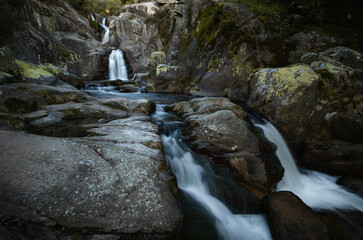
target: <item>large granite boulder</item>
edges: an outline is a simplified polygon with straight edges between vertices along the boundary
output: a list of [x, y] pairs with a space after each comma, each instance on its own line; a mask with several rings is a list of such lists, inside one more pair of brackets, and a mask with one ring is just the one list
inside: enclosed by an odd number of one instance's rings
[[16, 221], [22, 221], [22, 225], [3, 224], [1, 234], [16, 235], [26, 239], [33, 238], [49, 239], [60, 235], [70, 238], [80, 236], [92, 239], [112, 239], [133, 237], [166, 239], [177, 238], [181, 224], [182, 214], [174, 195], [177, 190], [174, 178], [165, 162], [157, 126], [150, 122], [150, 118], [145, 116], [135, 116], [97, 125], [92, 130], [93, 136], [78, 138], [69, 138], [47, 137], [21, 132], [2, 130], [0, 135], [1, 159], [0, 215]]
[[330, 174], [357, 177], [362, 165], [358, 150], [362, 142], [363, 126], [363, 112], [362, 93], [363, 85], [361, 80], [363, 76], [362, 66], [363, 62], [361, 54], [354, 50], [343, 47], [335, 47], [320, 53], [311, 54], [307, 53], [301, 59], [307, 64], [299, 64], [288, 67], [271, 69], [261, 69], [250, 75], [249, 79], [251, 88], [248, 105], [261, 112], [280, 129], [298, 155], [298, 162], [308, 168], [326, 172]]
[[173, 66], [165, 64], [159, 64], [156, 68], [156, 76], [154, 82], [155, 92], [181, 93], [183, 93], [184, 89], [184, 85], [181, 80], [181, 79], [185, 79], [185, 70], [182, 68], [177, 66]]
[[296, 196], [290, 192], [278, 192], [274, 193], [270, 193], [266, 198], [266, 212], [273, 239], [286, 240], [294, 239], [298, 240], [315, 239], [330, 239], [328, 228], [325, 223], [319, 216], [319, 215], [306, 205]]
[[182, 132], [187, 136], [187, 140], [192, 147], [203, 154], [209, 155], [212, 159], [216, 158], [217, 162], [222, 160], [231, 167], [239, 183], [252, 191], [258, 198], [262, 199], [272, 186], [281, 179], [283, 170], [279, 164], [271, 163], [269, 158], [260, 154], [260, 146], [263, 145], [256, 136], [250, 131], [247, 123], [243, 120], [246, 114], [242, 109], [225, 98], [199, 98], [184, 102], [177, 103], [169, 106], [169, 110], [173, 111], [184, 119], [185, 125], [182, 125]]
[[254, 135], [251, 134], [245, 123], [230, 110], [221, 110], [213, 113], [200, 115], [194, 115], [190, 116], [185, 120], [188, 127], [188, 131], [192, 134], [190, 136], [193, 141], [192, 144], [198, 146], [198, 148], [207, 148], [210, 152], [219, 154], [243, 150], [252, 151], [257, 151], [257, 140]]
[[254, 74], [250, 82], [251, 92], [248, 102], [249, 106], [257, 110], [265, 115], [285, 133], [299, 137], [298, 134], [303, 132], [309, 123], [307, 120], [315, 109], [317, 102], [317, 89], [319, 77], [308, 65], [295, 65], [294, 66], [274, 69], [261, 69]]
[[94, 99], [85, 93], [72, 86], [61, 81], [59, 81], [53, 86], [45, 85], [41, 85], [33, 83], [18, 83], [10, 84], [10, 86], [34, 96], [38, 96], [42, 99], [38, 101], [38, 104], [42, 105], [55, 104], [59, 104], [68, 102], [72, 101], [77, 102], [82, 102]]
[[241, 151], [243, 150], [257, 152], [257, 139], [248, 129], [247, 125], [243, 120], [244, 111], [238, 106], [223, 98], [203, 98], [201, 99], [194, 99], [190, 101], [174, 104], [171, 108], [171, 110], [183, 116], [186, 123], [184, 130], [190, 138], [192, 145], [200, 149], [205, 149], [212, 153], [219, 154]]
[[154, 76], [155, 78], [157, 71], [157, 66], [161, 64], [166, 64], [166, 56], [165, 52], [161, 51], [156, 51], [152, 53], [151, 52], [150, 60], [148, 68], [149, 72], [153, 78]]
[[363, 232], [361, 228], [363, 221], [363, 213], [358, 211], [340, 212], [339, 213], [330, 211], [323, 211], [319, 213], [320, 217], [324, 220], [329, 229], [331, 233], [331, 240], [359, 240], [363, 238]]

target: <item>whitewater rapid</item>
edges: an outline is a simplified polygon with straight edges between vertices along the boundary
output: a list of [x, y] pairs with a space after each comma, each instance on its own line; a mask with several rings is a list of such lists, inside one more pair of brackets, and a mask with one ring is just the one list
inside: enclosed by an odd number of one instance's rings
[[357, 210], [363, 212], [363, 199], [359, 196], [349, 191], [343, 187], [337, 184], [338, 177], [331, 176], [319, 172], [306, 170], [304, 173], [300, 172], [288, 147], [282, 136], [272, 124], [266, 121], [266, 123], [264, 124], [255, 123], [256, 126], [262, 129], [266, 138], [277, 146], [276, 154], [285, 170], [282, 180], [278, 183], [276, 187], [278, 191], [291, 191], [301, 199], [305, 203], [309, 206], [315, 209], [329, 209], [334, 210], [338, 209], [347, 210]]

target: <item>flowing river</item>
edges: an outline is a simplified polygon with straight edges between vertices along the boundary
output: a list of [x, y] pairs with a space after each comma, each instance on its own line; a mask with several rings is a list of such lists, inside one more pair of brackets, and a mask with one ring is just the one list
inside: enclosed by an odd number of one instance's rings
[[[193, 235], [193, 239], [254, 239], [258, 240], [272, 239], [266, 219], [263, 214], [255, 214], [259, 211], [250, 206], [254, 199], [244, 188], [233, 182], [232, 178], [225, 174], [221, 174], [213, 167], [208, 159], [194, 153], [184, 142], [180, 131], [182, 122], [178, 121], [177, 116], [164, 111], [165, 105], [188, 100], [193, 97], [180, 95], [149, 93], [121, 93], [114, 87], [105, 87], [101, 85], [94, 85], [90, 87], [85, 86], [84, 91], [93, 96], [100, 98], [108, 98], [123, 97], [133, 99], [145, 98], [154, 101], [157, 105], [156, 111], [152, 116], [153, 121], [159, 125], [167, 163], [171, 168], [177, 179], [178, 187], [183, 191], [183, 210], [185, 215], [182, 235], [187, 238]], [[276, 190], [281, 191], [291, 191], [302, 199], [306, 204], [315, 209], [346, 210], [357, 210], [363, 212], [363, 199], [357, 195], [350, 192], [336, 183], [338, 178], [314, 171], [299, 170], [282, 136], [272, 124], [263, 120], [254, 123], [256, 127], [262, 129], [263, 133], [268, 140], [277, 146], [276, 154], [285, 170], [284, 178], [277, 184]], [[240, 198], [233, 202], [226, 200], [233, 195], [240, 195]]]
[[[216, 174], [207, 159], [193, 153], [183, 141], [180, 131], [180, 125], [182, 122], [177, 121], [175, 115], [164, 111], [164, 105], [173, 103], [184, 100], [188, 100], [192, 97], [169, 94], [127, 93], [119, 93], [112, 87], [92, 86], [94, 87], [87, 87], [83, 90], [91, 95], [101, 98], [124, 97], [135, 99], [144, 98], [152, 100], [158, 104], [155, 112], [152, 116], [153, 120], [164, 130], [161, 134], [161, 138], [164, 145], [165, 156], [167, 163], [171, 168], [177, 179], [178, 186], [184, 194], [184, 198], [186, 202], [184, 212], [190, 212], [192, 207], [194, 212], [191, 217], [186, 216], [184, 227], [184, 235], [188, 235], [188, 231], [193, 231], [191, 225], [199, 225], [200, 230], [203, 230], [203, 225], [208, 225], [199, 235], [193, 232], [194, 237], [199, 236], [202, 238], [218, 239], [265, 240], [272, 239], [266, 218], [263, 214], [241, 214], [241, 210], [236, 211], [240, 213], [233, 213], [223, 201], [225, 190], [218, 189], [218, 186], [229, 186], [227, 191], [237, 194], [242, 191], [241, 196], [252, 199], [253, 197], [248, 195], [248, 191], [244, 191], [237, 183], [233, 183], [232, 179], [226, 179]], [[244, 212], [251, 212], [248, 206], [238, 207]], [[240, 204], [235, 201], [234, 206]]]

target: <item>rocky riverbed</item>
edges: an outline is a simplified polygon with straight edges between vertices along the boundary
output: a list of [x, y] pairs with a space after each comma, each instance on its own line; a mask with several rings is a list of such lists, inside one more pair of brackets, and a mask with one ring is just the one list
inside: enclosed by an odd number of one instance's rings
[[[336, 209], [314, 208], [291, 192], [276, 192], [286, 173], [277, 156], [278, 144], [268, 140], [256, 122], [264, 123], [263, 117], [274, 124], [286, 140], [297, 163], [298, 174], [306, 175], [309, 181], [316, 177], [314, 170], [334, 176], [318, 175], [346, 191], [362, 196], [363, 90], [362, 26], [357, 9], [362, 9], [361, 4], [351, 0], [341, 3], [322, 0], [317, 6], [314, 1], [248, 1], [167, 0], [147, 1], [121, 6], [118, 15], [104, 17], [97, 13], [90, 14], [84, 10], [77, 12], [73, 1], [26, 0], [16, 1], [2, 0], [0, 11], [5, 20], [1, 21], [0, 60], [0, 238], [7, 239], [217, 239], [218, 227], [208, 221], [206, 215], [193, 215], [204, 206], [187, 199], [178, 187], [174, 174], [166, 163], [164, 147], [160, 135], [166, 134], [165, 126], [155, 117], [156, 103], [163, 104], [180, 126], [183, 141], [198, 161], [220, 188], [211, 188], [211, 195], [220, 201], [235, 214], [266, 214], [266, 221], [259, 219], [259, 227], [268, 221], [272, 239], [361, 239], [363, 235], [361, 228], [363, 216], [359, 206], [348, 211], [344, 207]], [[116, 49], [122, 50], [128, 79], [108, 80], [109, 54]], [[109, 28], [109, 40], [102, 43], [103, 32], [100, 23]], [[188, 97], [171, 97], [170, 93], [188, 94]], [[91, 94], [102, 90], [101, 94]]]

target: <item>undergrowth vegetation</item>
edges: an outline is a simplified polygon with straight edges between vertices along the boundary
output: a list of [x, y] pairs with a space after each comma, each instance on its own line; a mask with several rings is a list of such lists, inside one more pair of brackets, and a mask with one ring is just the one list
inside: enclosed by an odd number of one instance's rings
[[244, 4], [249, 6], [251, 11], [253, 12], [257, 15], [268, 16], [278, 15], [282, 15], [287, 13], [288, 9], [285, 4], [281, 3], [284, 1], [258, 0], [233, 0], [233, 2]]

